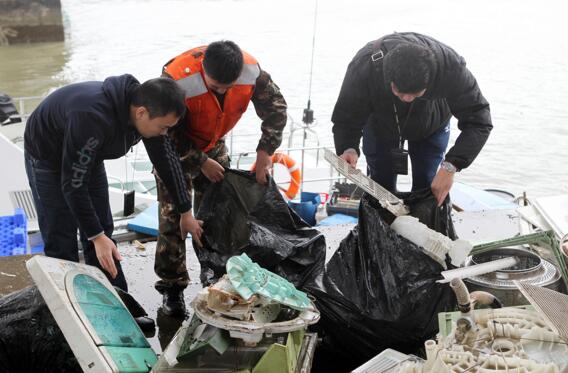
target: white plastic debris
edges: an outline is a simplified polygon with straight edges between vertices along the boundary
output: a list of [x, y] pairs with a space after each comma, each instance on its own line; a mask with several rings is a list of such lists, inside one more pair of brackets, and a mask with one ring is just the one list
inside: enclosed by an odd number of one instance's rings
[[431, 229], [414, 217], [410, 216], [398, 216], [390, 226], [395, 232], [424, 249], [426, 254], [439, 263], [446, 269], [447, 267], [445, 261], [447, 253], [450, 256], [451, 262], [454, 266], [458, 266], [462, 265], [472, 249], [472, 246], [470, 242], [463, 240], [452, 241], [451, 239], [444, 235]]
[[447, 283], [455, 279], [460, 279], [469, 278], [497, 271], [515, 266], [520, 260], [516, 257], [509, 257], [488, 262], [470, 266], [443, 271], [441, 273], [443, 279], [436, 281], [439, 283]]

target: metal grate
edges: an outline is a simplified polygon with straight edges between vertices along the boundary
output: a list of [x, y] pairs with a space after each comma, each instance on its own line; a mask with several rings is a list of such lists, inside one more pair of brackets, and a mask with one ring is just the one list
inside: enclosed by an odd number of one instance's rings
[[[524, 276], [520, 275], [516, 278], [522, 278], [523, 283], [539, 286], [546, 286], [557, 281], [560, 277], [560, 274], [556, 266], [549, 262], [543, 259], [542, 264], [537, 270], [528, 273]], [[497, 287], [503, 289], [514, 289], [515, 287], [512, 281], [515, 275], [516, 274], [506, 273], [506, 270], [499, 270], [500, 274], [494, 273], [469, 277], [477, 284], [489, 287]], [[498, 278], [501, 274], [507, 278]]]
[[21, 191], [10, 191], [9, 193], [10, 199], [15, 209], [17, 207], [23, 208], [27, 218], [29, 222], [30, 220], [37, 221], [37, 213], [33, 199], [32, 192], [31, 190], [25, 190]]
[[381, 206], [397, 216], [407, 215], [410, 211], [403, 201], [374, 181], [365, 175], [359, 170], [351, 166], [345, 161], [336, 155], [328, 149], [324, 149], [324, 158], [341, 174], [371, 195], [381, 204]]
[[525, 282], [515, 281], [515, 284], [527, 299], [541, 314], [551, 328], [564, 340], [568, 342], [568, 295], [563, 294], [549, 289], [531, 285]]

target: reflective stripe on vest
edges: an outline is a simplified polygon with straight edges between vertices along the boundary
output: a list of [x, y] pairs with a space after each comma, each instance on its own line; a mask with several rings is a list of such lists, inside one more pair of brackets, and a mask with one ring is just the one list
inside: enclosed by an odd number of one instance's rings
[[258, 64], [245, 64], [241, 73], [235, 84], [238, 85], [255, 85], [257, 79], [260, 74], [260, 69]]
[[[200, 73], [196, 73], [185, 78], [183, 78], [177, 81], [178, 85], [183, 89], [186, 98], [192, 98], [203, 94], [208, 91], [207, 87]], [[260, 74], [260, 69], [258, 64], [248, 64], [243, 66], [242, 72], [234, 85], [255, 85], [257, 79]]]
[[200, 73], [197, 73], [184, 78], [177, 80], [178, 85], [182, 88], [185, 93], [185, 98], [190, 98], [198, 96], [207, 93], [208, 90], [202, 77]]

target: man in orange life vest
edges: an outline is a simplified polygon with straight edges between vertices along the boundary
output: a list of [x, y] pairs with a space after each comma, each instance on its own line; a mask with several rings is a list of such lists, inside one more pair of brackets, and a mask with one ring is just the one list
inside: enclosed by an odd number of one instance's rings
[[[199, 210], [202, 195], [209, 184], [223, 180], [225, 167], [229, 167], [230, 159], [223, 137], [236, 125], [251, 100], [258, 116], [262, 121], [262, 134], [256, 150], [256, 180], [263, 184], [267, 182], [267, 175], [271, 166], [271, 156], [280, 144], [287, 117], [287, 106], [278, 86], [273, 82], [269, 74], [261, 69], [255, 58], [243, 51], [232, 41], [218, 41], [206, 46], [198, 47], [185, 52], [169, 61], [163, 68], [163, 76], [174, 78], [185, 93], [186, 117], [170, 134], [177, 148], [190, 191], [194, 189], [193, 215]], [[185, 238], [180, 237], [178, 214], [165, 186], [157, 174], [158, 199], [160, 203], [159, 232], [155, 261], [155, 272], [160, 278], [155, 287], [163, 296], [163, 311], [166, 315], [181, 316], [185, 314], [183, 291], [188, 285], [189, 278], [186, 266]], [[191, 232], [194, 244], [201, 246], [202, 222], [196, 220]]]

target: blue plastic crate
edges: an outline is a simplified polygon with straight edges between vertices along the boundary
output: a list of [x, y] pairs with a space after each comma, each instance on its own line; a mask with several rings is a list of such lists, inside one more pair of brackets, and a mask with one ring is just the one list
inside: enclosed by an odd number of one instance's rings
[[20, 208], [16, 208], [14, 215], [0, 217], [0, 256], [22, 255], [27, 253], [27, 220], [24, 211]]

